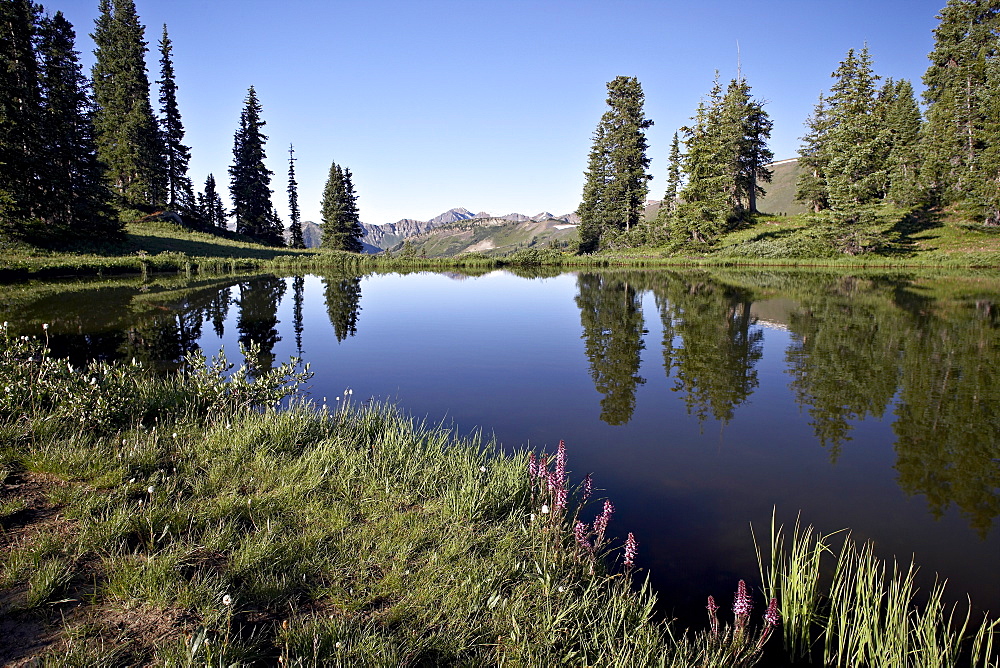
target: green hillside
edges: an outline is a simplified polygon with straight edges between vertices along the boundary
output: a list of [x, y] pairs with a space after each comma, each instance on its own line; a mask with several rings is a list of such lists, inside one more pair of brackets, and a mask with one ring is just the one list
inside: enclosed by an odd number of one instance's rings
[[545, 221], [514, 221], [498, 218], [461, 221], [440, 226], [426, 233], [409, 237], [405, 241], [394, 246], [390, 251], [399, 253], [407, 243], [417, 254], [428, 257], [451, 257], [472, 252], [490, 255], [504, 255], [523, 248], [540, 247], [576, 248], [577, 240], [577, 228], [562, 221], [553, 219]]
[[793, 215], [807, 212], [806, 206], [795, 199], [796, 183], [801, 172], [797, 159], [777, 161], [771, 165], [772, 173], [772, 182], [762, 184], [766, 192], [764, 196], [758, 199], [757, 206], [758, 210], [766, 214], [775, 215]]

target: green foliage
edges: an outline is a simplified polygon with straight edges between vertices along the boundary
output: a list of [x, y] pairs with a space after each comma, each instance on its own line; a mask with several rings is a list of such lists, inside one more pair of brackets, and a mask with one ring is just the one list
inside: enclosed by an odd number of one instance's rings
[[680, 196], [681, 202], [670, 225], [669, 236], [677, 243], [692, 242], [696, 244], [712, 243], [722, 234], [744, 224], [756, 210], [757, 197], [765, 193], [758, 181], [770, 181], [772, 172], [765, 166], [774, 158], [766, 143], [773, 125], [763, 108], [763, 102], [750, 98], [750, 88], [745, 79], [732, 79], [724, 95], [717, 77], [708, 99], [700, 103], [692, 126], [682, 129], [687, 150], [684, 160], [684, 171], [688, 180]]
[[161, 57], [160, 62], [161, 72], [159, 101], [162, 113], [161, 123], [164, 152], [166, 191], [166, 203], [171, 209], [192, 214], [196, 204], [191, 181], [187, 174], [190, 157], [190, 149], [182, 143], [185, 133], [176, 98], [177, 85], [175, 79], [172, 58], [172, 44], [168, 36], [166, 23], [164, 24], [162, 37], [159, 44]]
[[332, 162], [324, 191], [321, 206], [322, 228], [323, 232], [321, 246], [326, 249], [359, 253], [364, 249], [360, 240], [364, 233], [360, 223], [357, 205], [357, 195], [354, 189], [351, 171]]
[[305, 249], [298, 199], [297, 182], [295, 178], [294, 165], [294, 148], [290, 143], [289, 150], [289, 160], [288, 183], [287, 191], [289, 200], [290, 220], [289, 231], [290, 235], [289, 244], [290, 248]]
[[[963, 665], [986, 668], [997, 665], [992, 643], [998, 632], [998, 622], [985, 617], [981, 621], [973, 619], [971, 603], [964, 616], [955, 616], [957, 605], [949, 611], [943, 601], [944, 583], [937, 582], [919, 605], [915, 583], [916, 568], [913, 562], [904, 568], [894, 561], [891, 565], [876, 557], [871, 541], [859, 545], [847, 535], [838, 553], [834, 552], [830, 534], [817, 533], [811, 526], [801, 529], [797, 521], [787, 545], [783, 528], [772, 523], [770, 557], [766, 562], [758, 547], [762, 578], [768, 583], [768, 594], [781, 601], [785, 648], [795, 658], [817, 658], [825, 665], [848, 666], [953, 667]], [[832, 558], [835, 562], [832, 577], [823, 585], [822, 580], [828, 571], [826, 561]]]
[[260, 130], [266, 123], [260, 116], [262, 109], [252, 85], [248, 91], [241, 114], [239, 127], [234, 136], [233, 162], [229, 169], [230, 177], [230, 188], [237, 233], [244, 234], [261, 243], [274, 246], [283, 246], [282, 225], [274, 212], [271, 200], [270, 178], [273, 173], [264, 165], [266, 136]]
[[995, 37], [1000, 27], [1000, 9], [995, 3], [972, 0], [949, 0], [938, 16], [939, 22], [934, 30], [935, 46], [929, 57], [931, 63], [924, 75], [927, 126], [922, 143], [924, 184], [936, 202], [950, 203], [963, 199], [983, 178], [992, 179], [994, 174], [980, 174], [978, 162], [983, 151], [997, 144], [998, 138], [985, 119], [989, 112], [991, 89], [988, 71], [999, 56]]
[[149, 84], [144, 56], [147, 50], [144, 38], [144, 28], [140, 23], [133, 0], [101, 0], [93, 37], [96, 47], [92, 77], [95, 108], [93, 118], [96, 134], [97, 156], [106, 169], [106, 177], [122, 206], [134, 208], [162, 205], [166, 197], [166, 172], [163, 160], [164, 149], [158, 126], [149, 100]]
[[605, 232], [627, 231], [640, 224], [651, 175], [647, 173], [650, 161], [646, 154], [647, 144], [644, 131], [653, 125], [653, 121], [645, 118], [643, 109], [644, 94], [637, 78], [620, 76], [607, 84], [609, 110], [604, 113], [594, 134], [585, 180], [582, 201], [578, 209], [580, 217], [580, 253], [592, 253], [600, 248]]

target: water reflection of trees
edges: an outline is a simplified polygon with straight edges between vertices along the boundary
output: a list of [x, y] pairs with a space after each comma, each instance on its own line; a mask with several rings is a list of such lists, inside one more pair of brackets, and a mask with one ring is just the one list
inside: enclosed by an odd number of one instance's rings
[[893, 427], [898, 437], [896, 467], [901, 487], [909, 494], [924, 494], [934, 515], [942, 515], [953, 501], [969, 519], [971, 525], [984, 536], [1000, 512], [1000, 377], [1000, 310], [993, 301], [985, 299], [952, 312], [923, 316], [907, 330], [906, 352], [901, 365], [901, 389]]
[[280, 301], [286, 290], [286, 283], [284, 279], [272, 276], [267, 276], [240, 283], [239, 288], [237, 327], [239, 334], [238, 341], [249, 349], [252, 343], [254, 352], [247, 361], [255, 375], [271, 369], [275, 360], [274, 347], [281, 338], [277, 329], [278, 320], [277, 312]]
[[851, 440], [852, 423], [870, 416], [881, 418], [897, 388], [899, 360], [904, 339], [900, 327], [901, 314], [890, 299], [893, 287], [851, 277], [839, 277], [820, 281], [799, 293], [799, 308], [791, 314], [788, 325], [792, 335], [792, 342], [786, 353], [796, 401], [807, 408], [816, 437], [837, 458], [844, 443]]
[[668, 376], [675, 370], [675, 388], [683, 392], [688, 411], [703, 421], [709, 416], [725, 424], [732, 420], [736, 408], [747, 400], [759, 384], [755, 367], [763, 353], [763, 331], [755, 326], [756, 320], [751, 314], [752, 296], [749, 291], [715, 282], [702, 277], [691, 279], [675, 275], [653, 287], [665, 332], [671, 333], [671, 346], [664, 348], [664, 367]]
[[603, 396], [601, 403], [601, 419], [612, 426], [626, 424], [631, 418], [635, 405], [635, 389], [646, 381], [638, 375], [641, 350], [645, 347], [641, 337], [644, 333], [639, 292], [625, 279], [583, 272], [578, 277], [578, 295], [575, 301], [580, 309], [586, 353], [590, 363], [590, 373], [597, 389]]
[[358, 314], [360, 310], [360, 304], [361, 290], [360, 285], [361, 277], [354, 275], [332, 275], [322, 277], [324, 288], [324, 297], [328, 315], [338, 342], [343, 341], [349, 336], [354, 336], [357, 332]]

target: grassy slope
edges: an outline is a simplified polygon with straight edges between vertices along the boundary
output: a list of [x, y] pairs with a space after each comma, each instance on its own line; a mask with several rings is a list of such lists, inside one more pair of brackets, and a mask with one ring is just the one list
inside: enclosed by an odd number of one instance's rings
[[[364, 269], [442, 269], [473, 264], [496, 266], [503, 253], [543, 248], [551, 241], [572, 243], [574, 229], [559, 230], [545, 223], [501, 225], [495, 228], [457, 224], [448, 236], [428, 237], [427, 259], [420, 259], [420, 247], [415, 247], [415, 257], [362, 256], [311, 249], [299, 250], [261, 246], [235, 235], [219, 236], [193, 231], [165, 222], [130, 223], [124, 240], [87, 247], [44, 248], [9, 242], [0, 246], [0, 279], [45, 278], [159, 272], [184, 272], [231, 273], [239, 271], [268, 270], [306, 271], [349, 266]], [[662, 248], [636, 248], [597, 256], [575, 257], [569, 254], [550, 253], [532, 262], [565, 266], [723, 264], [821, 266], [919, 266], [1000, 267], [1000, 230], [982, 227], [968, 212], [953, 210], [899, 221], [890, 231], [895, 240], [887, 253], [856, 256], [804, 255], [782, 255], [788, 244], [809, 236], [812, 223], [807, 216], [762, 216], [754, 226], [725, 235], [710, 251], [672, 253]], [[478, 247], [494, 246], [488, 257], [476, 252], [466, 258], [440, 257]]]

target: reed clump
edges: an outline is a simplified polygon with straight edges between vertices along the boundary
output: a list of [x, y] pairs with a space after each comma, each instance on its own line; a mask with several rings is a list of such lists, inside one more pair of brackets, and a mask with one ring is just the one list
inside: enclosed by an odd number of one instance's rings
[[769, 555], [764, 555], [758, 545], [758, 559], [766, 591], [781, 602], [784, 647], [790, 659], [828, 666], [887, 666], [903, 668], [946, 668], [956, 666], [995, 668], [1000, 664], [996, 643], [1000, 636], [1000, 621], [974, 613], [971, 601], [965, 606], [944, 604], [945, 583], [937, 580], [926, 594], [916, 587], [917, 566], [911, 561], [907, 566], [877, 558], [870, 540], [859, 544], [845, 532], [823, 534], [810, 525], [802, 526], [797, 519], [790, 534], [772, 521]]

